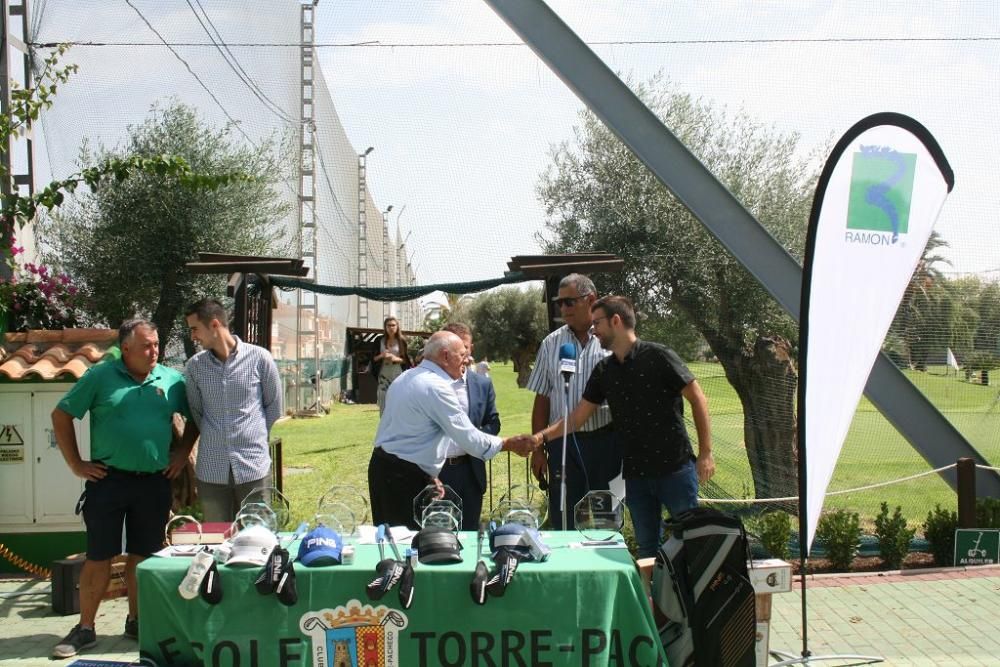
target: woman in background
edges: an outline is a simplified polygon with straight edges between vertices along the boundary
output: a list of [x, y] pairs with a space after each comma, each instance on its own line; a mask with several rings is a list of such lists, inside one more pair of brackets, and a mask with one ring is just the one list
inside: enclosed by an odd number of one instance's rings
[[406, 369], [410, 367], [410, 363], [405, 340], [401, 335], [399, 323], [395, 317], [390, 316], [385, 319], [383, 325], [384, 334], [380, 341], [380, 352], [372, 360], [379, 365], [378, 376], [377, 403], [381, 415], [384, 409], [386, 392], [390, 384]]

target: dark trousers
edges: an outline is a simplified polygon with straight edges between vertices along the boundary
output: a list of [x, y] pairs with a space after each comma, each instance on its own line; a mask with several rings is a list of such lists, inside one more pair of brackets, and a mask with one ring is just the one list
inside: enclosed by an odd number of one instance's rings
[[478, 530], [482, 508], [484, 491], [480, 486], [473, 469], [472, 457], [468, 454], [460, 457], [447, 460], [438, 476], [442, 483], [452, 488], [462, 500], [462, 511], [463, 517], [461, 530], [472, 531]]
[[[605, 427], [595, 431], [570, 433], [568, 437], [566, 458], [567, 464], [567, 529], [575, 529], [574, 510], [577, 503], [590, 491], [609, 489], [609, 482], [622, 472], [622, 453], [612, 428]], [[555, 530], [562, 529], [562, 514], [560, 510], [562, 465], [562, 447], [563, 441], [561, 437], [547, 442], [549, 508], [548, 525]]]
[[161, 473], [136, 473], [109, 467], [106, 477], [95, 481], [87, 481], [79, 503], [86, 525], [87, 541], [87, 558], [96, 561], [107, 560], [122, 552], [122, 527], [125, 526], [126, 540], [125, 551], [130, 554], [145, 557], [162, 548], [164, 541], [164, 528], [169, 517], [172, 500], [170, 481]]
[[431, 481], [428, 475], [416, 465], [386, 452], [377, 446], [373, 451], [368, 470], [369, 495], [371, 503], [373, 524], [378, 525], [384, 523], [392, 525], [405, 525], [416, 531], [420, 528], [414, 517], [413, 500]]
[[640, 478], [626, 480], [626, 501], [633, 523], [639, 558], [656, 556], [662, 540], [661, 534], [663, 526], [662, 513], [665, 506], [671, 517], [675, 518], [683, 512], [698, 506], [699, 482], [694, 462], [688, 461], [677, 470], [658, 478]]

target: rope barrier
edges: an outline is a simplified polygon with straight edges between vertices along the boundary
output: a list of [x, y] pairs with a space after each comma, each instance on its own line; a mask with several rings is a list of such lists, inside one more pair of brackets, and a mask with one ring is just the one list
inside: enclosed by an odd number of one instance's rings
[[[957, 464], [949, 464], [949, 465], [897, 479], [856, 488], [825, 493], [826, 496], [836, 496], [859, 492], [887, 486], [942, 472], [957, 466]], [[760, 504], [798, 501], [798, 496], [776, 498], [758, 499], [718, 499], [700, 498], [699, 501], [704, 503], [725, 504]]]
[[1000, 467], [989, 466], [978, 464], [974, 465], [978, 469], [987, 470], [991, 470], [996, 472], [1000, 472]]
[[1, 542], [0, 545], [0, 557], [11, 563], [16, 567], [39, 577], [47, 579], [51, 577], [51, 571], [48, 569], [30, 562], [22, 558], [13, 552]]

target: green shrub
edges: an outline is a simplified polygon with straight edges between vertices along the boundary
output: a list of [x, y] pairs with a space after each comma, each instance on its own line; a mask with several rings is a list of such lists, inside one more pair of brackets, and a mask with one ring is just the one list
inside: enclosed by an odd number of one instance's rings
[[898, 505], [890, 518], [888, 505], [884, 500], [881, 504], [881, 510], [875, 521], [875, 534], [877, 538], [882, 559], [885, 566], [890, 569], [898, 569], [902, 563], [908, 551], [910, 542], [916, 531], [907, 527], [906, 519], [901, 516], [901, 507]]
[[932, 554], [936, 564], [942, 566], [949, 566], [953, 564], [954, 556], [954, 539], [958, 521], [957, 512], [943, 510], [939, 505], [935, 505], [935, 509], [928, 513], [927, 519], [923, 525], [924, 535], [930, 544]]
[[834, 569], [848, 571], [859, 548], [861, 532], [859, 515], [845, 510], [836, 510], [825, 514], [821, 517], [817, 527], [816, 536], [825, 546], [829, 560]]
[[976, 522], [975, 526], [978, 528], [987, 528], [996, 529], [1000, 528], [1000, 499], [996, 498], [984, 497], [976, 500]]
[[788, 560], [790, 554], [789, 541], [792, 530], [792, 523], [790, 515], [782, 511], [777, 510], [765, 512], [756, 519], [756, 528], [761, 544], [771, 557]]
[[[183, 515], [191, 516], [199, 522], [204, 521], [202, 505], [199, 499], [194, 504], [182, 506], [174, 512], [174, 516]], [[176, 525], [171, 528], [179, 527], [188, 522], [185, 521], [178, 521]]]

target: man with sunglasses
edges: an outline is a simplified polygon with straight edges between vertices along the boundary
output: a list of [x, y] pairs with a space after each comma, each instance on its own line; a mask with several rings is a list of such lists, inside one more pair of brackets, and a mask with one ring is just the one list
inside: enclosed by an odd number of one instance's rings
[[[619, 427], [619, 435], [625, 448], [624, 465], [627, 505], [631, 515], [640, 558], [657, 555], [664, 506], [673, 517], [698, 505], [698, 486], [711, 478], [715, 471], [707, 400], [694, 376], [674, 351], [660, 344], [638, 339], [635, 333], [636, 318], [633, 306], [624, 296], [606, 296], [592, 305], [594, 331], [602, 346], [613, 353], [595, 367], [583, 393], [583, 399], [567, 419], [569, 432], [584, 423], [607, 401]], [[698, 452], [695, 456], [684, 420], [684, 401], [689, 404], [698, 439]], [[561, 434], [563, 425], [561, 421], [532, 435], [536, 446]]]
[[[532, 432], [536, 433], [561, 419], [565, 412], [572, 412], [579, 403], [593, 368], [608, 355], [592, 331], [591, 306], [597, 299], [596, 288], [589, 277], [575, 273], [566, 276], [560, 281], [555, 301], [565, 324], [551, 333], [542, 341], [527, 387], [536, 394], [532, 412]], [[621, 451], [616, 441], [608, 405], [600, 405], [575, 433], [569, 435], [566, 459], [567, 529], [574, 529], [574, 507], [588, 491], [609, 489], [609, 481], [620, 475], [622, 466]], [[562, 433], [532, 453], [531, 465], [534, 475], [544, 487], [547, 483], [549, 494], [549, 524], [557, 529], [563, 526], [563, 518], [560, 509], [562, 465]], [[576, 372], [570, 377], [567, 410], [564, 380], [560, 372], [560, 349], [569, 344], [575, 352]]]

